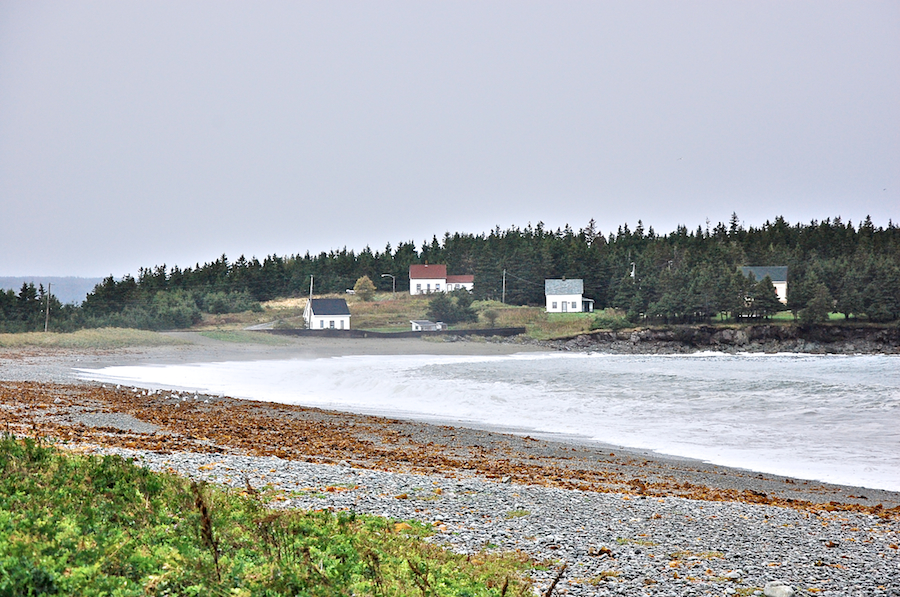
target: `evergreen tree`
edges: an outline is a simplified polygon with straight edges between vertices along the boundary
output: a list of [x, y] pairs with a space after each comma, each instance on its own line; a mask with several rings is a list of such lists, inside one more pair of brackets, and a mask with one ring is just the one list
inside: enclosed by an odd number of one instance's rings
[[778, 298], [777, 293], [770, 277], [767, 275], [759, 282], [754, 285], [751, 292], [752, 302], [752, 309], [756, 316], [768, 318], [782, 309], [782, 305]]
[[467, 291], [462, 290], [448, 294], [442, 293], [438, 293], [430, 302], [427, 314], [433, 321], [439, 321], [450, 324], [477, 320], [477, 315], [471, 306], [472, 299]]
[[826, 285], [820, 282], [815, 288], [811, 300], [808, 302], [806, 307], [801, 310], [799, 314], [801, 322], [807, 324], [824, 322], [828, 320], [829, 315], [832, 311], [834, 302]]

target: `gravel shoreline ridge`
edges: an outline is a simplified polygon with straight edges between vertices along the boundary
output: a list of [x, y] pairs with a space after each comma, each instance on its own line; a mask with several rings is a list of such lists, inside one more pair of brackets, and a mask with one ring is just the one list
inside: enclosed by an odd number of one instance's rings
[[855, 512], [814, 513], [765, 505], [600, 493], [463, 478], [358, 469], [346, 464], [317, 464], [277, 458], [178, 452], [166, 454], [151, 451], [96, 447], [89, 451], [129, 458], [141, 466], [243, 490], [248, 482], [253, 488], [282, 494], [272, 503], [278, 508], [349, 510], [400, 520], [418, 520], [435, 528], [434, 542], [463, 553], [475, 553], [482, 549], [521, 551], [548, 566], [531, 572], [537, 594], [544, 594], [563, 563], [567, 569], [554, 590], [556, 595], [591, 596], [634, 595], [762, 595], [766, 584], [781, 580], [799, 593], [829, 596], [900, 596], [900, 558], [896, 544], [900, 537], [898, 522]]

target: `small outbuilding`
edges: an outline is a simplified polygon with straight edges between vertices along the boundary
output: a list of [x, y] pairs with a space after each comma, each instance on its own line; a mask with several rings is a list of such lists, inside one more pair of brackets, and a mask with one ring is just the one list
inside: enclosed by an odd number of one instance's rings
[[410, 320], [413, 332], [432, 331], [440, 331], [444, 329], [444, 325], [443, 322], [434, 322], [427, 320]]
[[583, 279], [545, 279], [546, 312], [551, 313], [582, 312], [593, 312], [594, 300], [583, 297]]
[[314, 298], [308, 301], [304, 313], [304, 319], [308, 329], [350, 329], [350, 321], [351, 315], [347, 304], [344, 299], [323, 298], [318, 299]]
[[788, 266], [742, 266], [741, 271], [744, 276], [748, 277], [752, 274], [756, 282], [762, 281], [767, 275], [771, 279], [779, 301], [783, 304], [787, 303]]

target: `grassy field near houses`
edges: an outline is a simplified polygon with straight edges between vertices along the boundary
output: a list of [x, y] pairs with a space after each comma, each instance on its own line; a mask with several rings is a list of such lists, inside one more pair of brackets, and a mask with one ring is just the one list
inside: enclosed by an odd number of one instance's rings
[[[515, 306], [502, 304], [498, 301], [474, 301], [472, 307], [478, 315], [478, 321], [455, 324], [452, 329], [466, 329], [496, 327], [526, 327], [530, 336], [540, 339], [568, 336], [590, 330], [597, 314], [576, 313], [562, 314], [546, 314], [544, 307]], [[322, 298], [346, 298], [352, 317], [351, 324], [354, 329], [384, 332], [410, 331], [410, 320], [428, 319], [429, 302], [432, 297], [411, 295], [404, 293], [377, 293], [370, 302], [353, 295], [323, 295]], [[290, 298], [262, 303], [263, 310], [259, 313], [249, 312], [205, 317], [194, 329], [238, 329], [264, 322], [275, 322], [275, 328], [303, 328], [302, 316], [307, 298]], [[492, 326], [488, 314], [491, 310], [497, 314]], [[623, 314], [616, 314], [620, 319]]]
[[[572, 337], [595, 329], [620, 330], [635, 327], [620, 309], [604, 309], [589, 313], [547, 313], [543, 306], [524, 306], [506, 305], [497, 301], [473, 301], [472, 306], [477, 315], [477, 321], [455, 324], [450, 329], [459, 329], [524, 327], [529, 337], [540, 340]], [[213, 339], [232, 342], [278, 344], [284, 340], [244, 330], [251, 326], [263, 325], [280, 329], [300, 329], [304, 327], [303, 312], [307, 302], [306, 297], [292, 297], [263, 302], [260, 309], [235, 313], [219, 314], [203, 313], [200, 321], [188, 329]], [[189, 341], [158, 332], [120, 328], [81, 329], [70, 333], [0, 333], [0, 348], [48, 348], [99, 349], [170, 345]], [[376, 293], [369, 302], [356, 295], [341, 294], [319, 295], [318, 298], [341, 298], [347, 301], [352, 316], [351, 325], [353, 329], [383, 332], [410, 331], [410, 320], [428, 319], [430, 296], [412, 296], [406, 293], [389, 293]], [[787, 325], [796, 322], [791, 311], [783, 311], [764, 321], [768, 323]], [[730, 327], [761, 323], [758, 319], [737, 322], [730, 319], [717, 318], [708, 324]], [[843, 315], [832, 313], [829, 318], [835, 324], [845, 320]]]

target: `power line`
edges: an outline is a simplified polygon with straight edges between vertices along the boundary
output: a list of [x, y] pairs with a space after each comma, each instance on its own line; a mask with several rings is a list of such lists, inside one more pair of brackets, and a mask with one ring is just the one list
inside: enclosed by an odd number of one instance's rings
[[514, 278], [523, 282], [536, 286], [542, 286], [542, 284], [531, 281], [520, 277], [508, 272], [507, 270], [503, 270], [506, 271], [506, 275]]

